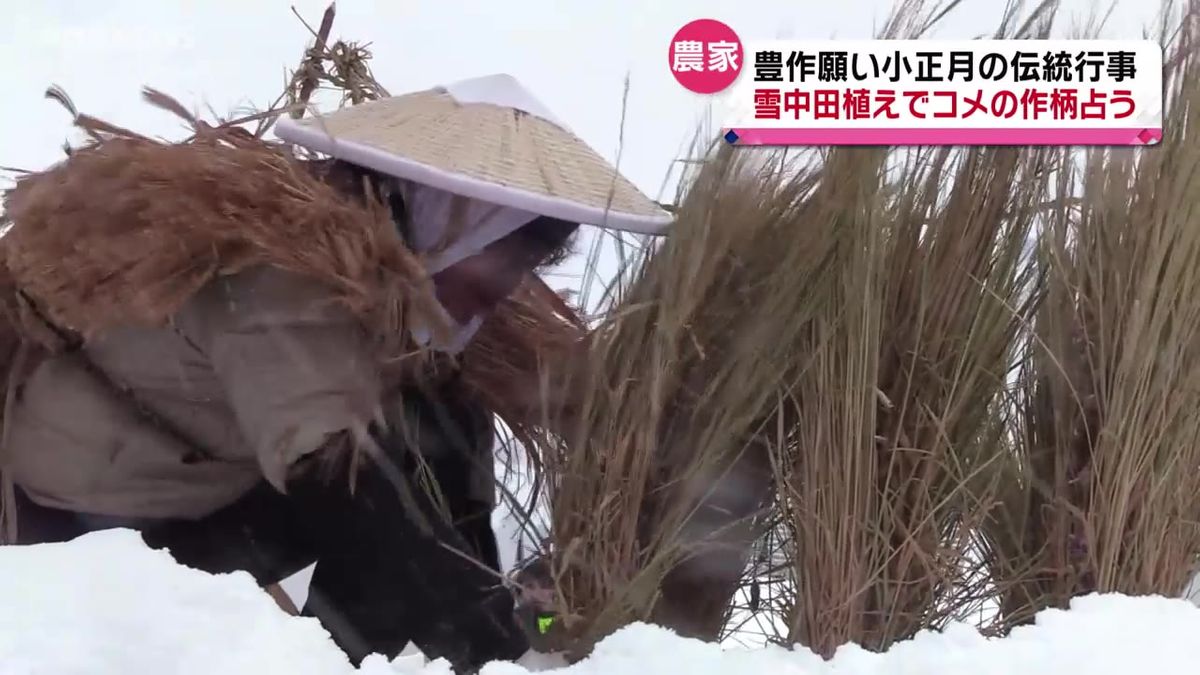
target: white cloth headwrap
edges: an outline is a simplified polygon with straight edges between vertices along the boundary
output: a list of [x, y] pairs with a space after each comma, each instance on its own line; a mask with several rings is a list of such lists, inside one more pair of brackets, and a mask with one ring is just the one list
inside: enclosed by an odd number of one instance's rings
[[[481, 252], [484, 248], [508, 235], [537, 218], [537, 214], [464, 197], [424, 185], [402, 180], [395, 184], [405, 205], [411, 243], [416, 252], [425, 259], [426, 270], [431, 276]], [[420, 343], [448, 353], [457, 353], [466, 347], [486, 318], [482, 315], [475, 315], [465, 324], [458, 324], [449, 340], [442, 344], [433, 344], [431, 332], [425, 326], [414, 326], [413, 336]], [[447, 313], [445, 317], [450, 326], [457, 324]]]
[[460, 196], [438, 189], [407, 181], [399, 181], [399, 187], [411, 227], [410, 235], [415, 252], [425, 257], [426, 271], [431, 274], [436, 274], [463, 260], [479, 253], [490, 244], [508, 235], [537, 218], [537, 214]]

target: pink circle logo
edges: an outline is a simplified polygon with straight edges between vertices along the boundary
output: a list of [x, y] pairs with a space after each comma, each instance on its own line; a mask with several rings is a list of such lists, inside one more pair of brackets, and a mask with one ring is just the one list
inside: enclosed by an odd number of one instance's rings
[[675, 35], [670, 45], [668, 54], [669, 66], [676, 80], [688, 90], [703, 94], [710, 94], [722, 91], [735, 81], [743, 66], [743, 46], [738, 36], [727, 24], [711, 19], [699, 19], [684, 25]]

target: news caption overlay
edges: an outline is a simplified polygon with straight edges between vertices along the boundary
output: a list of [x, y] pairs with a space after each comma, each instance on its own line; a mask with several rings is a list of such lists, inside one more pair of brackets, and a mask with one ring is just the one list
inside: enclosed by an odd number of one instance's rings
[[677, 82], [696, 94], [718, 97], [724, 111], [722, 129], [729, 144], [745, 145], [1151, 145], [1162, 140], [1163, 94], [1163, 59], [1161, 45], [1151, 40], [895, 40], [823, 41], [765, 40], [742, 43], [735, 32], [723, 23], [706, 19], [689, 23], [674, 36], [667, 59]]

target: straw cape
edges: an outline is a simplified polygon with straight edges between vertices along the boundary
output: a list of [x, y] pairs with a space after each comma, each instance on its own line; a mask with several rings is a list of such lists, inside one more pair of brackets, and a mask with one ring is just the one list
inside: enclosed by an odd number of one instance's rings
[[[131, 134], [108, 135], [72, 152], [68, 159], [46, 171], [21, 177], [3, 199], [11, 228], [0, 241], [4, 296], [12, 326], [46, 325], [53, 326], [55, 333], [85, 340], [118, 323], [161, 324], [210, 279], [257, 265], [272, 265], [328, 283], [383, 338], [394, 333], [412, 310], [432, 315], [430, 293], [418, 260], [402, 246], [383, 209], [339, 192], [303, 163], [280, 149], [224, 130], [202, 133], [184, 143], [166, 144]], [[400, 349], [390, 337], [388, 349]]]
[[[22, 175], [3, 196], [5, 234], [0, 240], [0, 381], [7, 408], [20, 375], [44, 353], [72, 350], [117, 324], [165, 325], [193, 294], [217, 277], [260, 265], [274, 266], [328, 284], [375, 337], [387, 381], [414, 376], [436, 377], [446, 366], [461, 371], [464, 382], [515, 430], [538, 425], [535, 413], [518, 403], [513, 388], [536, 382], [545, 365], [583, 339], [584, 325], [565, 301], [533, 275], [489, 317], [467, 349], [455, 359], [435, 358], [412, 341], [408, 328], [415, 320], [436, 331], [444, 315], [434, 298], [425, 259], [405, 246], [386, 206], [365, 193], [345, 189], [322, 170], [329, 163], [300, 158], [284, 144], [265, 141], [235, 126], [214, 127], [188, 117], [195, 134], [181, 143], [163, 142], [78, 114], [75, 122], [92, 137], [84, 146], [69, 149], [67, 159], [44, 171]], [[548, 178], [539, 188], [522, 172], [523, 160], [513, 162], [517, 184], [539, 189], [546, 208], [536, 213], [604, 222], [604, 204], [598, 192], [602, 175], [613, 185], [619, 225], [651, 231], [668, 219], [663, 211], [620, 178], [581, 143], [554, 145], [569, 137], [539, 122], [541, 140], [524, 147]], [[463, 170], [476, 171], [470, 185], [486, 186], [484, 169], [499, 173], [501, 164], [480, 162]], [[547, 170], [555, 147], [568, 152], [557, 177]], [[183, 107], [146, 93], [151, 102], [178, 113]], [[413, 154], [425, 161], [434, 150], [416, 145]], [[345, 116], [336, 114], [320, 120], [338, 125]], [[454, 142], [442, 156], [455, 162]], [[520, 192], [499, 190], [502, 200]], [[478, 127], [466, 135], [480, 140]], [[527, 200], [517, 206], [539, 208]]]
[[374, 100], [324, 115], [300, 120], [280, 119], [275, 134], [286, 141], [403, 179], [492, 204], [574, 222], [646, 234], [662, 234], [673, 217], [618, 173], [617, 169], [573, 133], [512, 76], [502, 74], [476, 78], [423, 91]]

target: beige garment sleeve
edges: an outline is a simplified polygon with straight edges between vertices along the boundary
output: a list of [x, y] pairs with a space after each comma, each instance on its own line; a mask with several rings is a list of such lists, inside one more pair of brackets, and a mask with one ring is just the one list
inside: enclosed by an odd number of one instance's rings
[[207, 356], [221, 384], [242, 433], [260, 463], [265, 478], [282, 492], [290, 465], [321, 447], [330, 436], [348, 430], [360, 438], [379, 409], [381, 387], [378, 370], [363, 327], [349, 311], [335, 301], [329, 289], [311, 280], [274, 268], [263, 267], [216, 279], [200, 292], [178, 316], [178, 328]]

